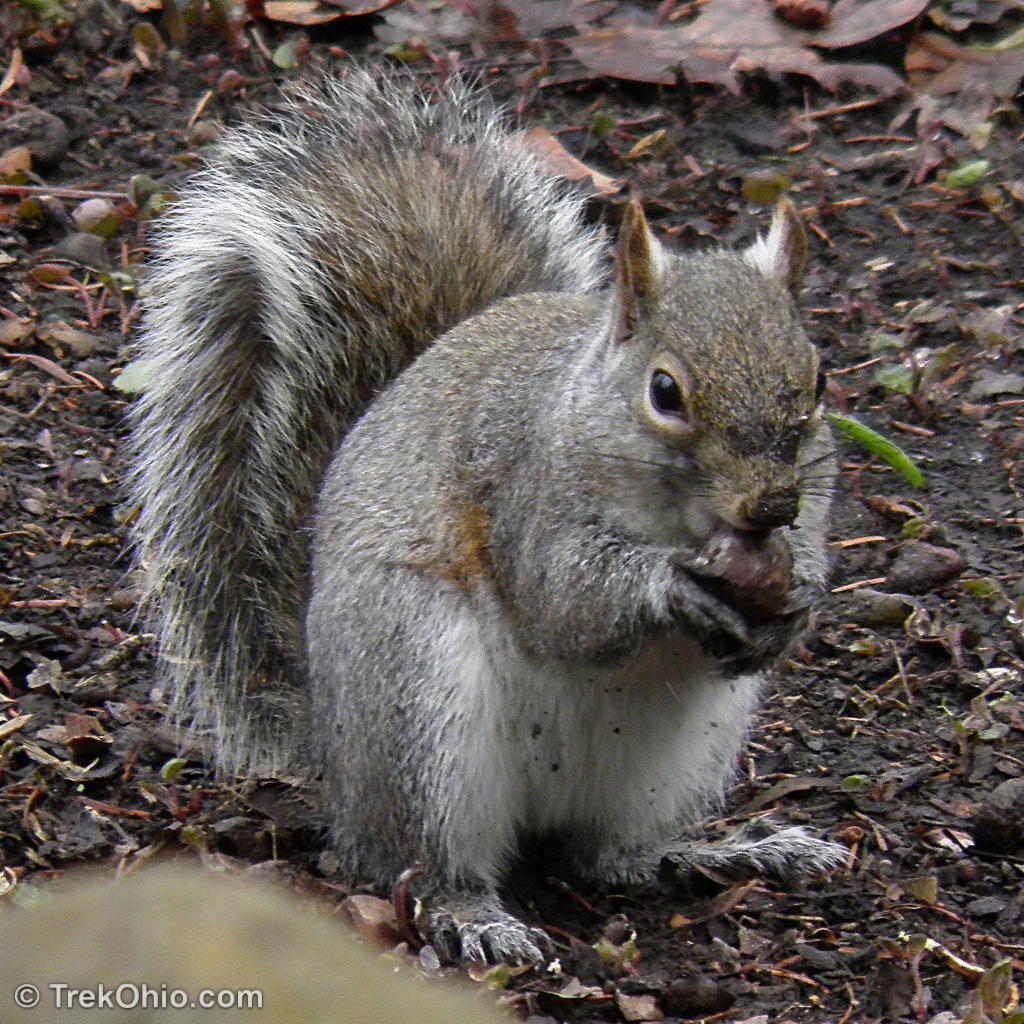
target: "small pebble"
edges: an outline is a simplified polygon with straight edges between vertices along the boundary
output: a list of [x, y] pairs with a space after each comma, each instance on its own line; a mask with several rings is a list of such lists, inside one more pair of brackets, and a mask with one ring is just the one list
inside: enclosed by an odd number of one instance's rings
[[63, 161], [68, 152], [69, 134], [66, 124], [58, 117], [46, 111], [33, 108], [15, 113], [0, 123], [0, 152], [22, 146], [27, 148], [32, 157], [33, 169], [37, 171], [53, 169]]
[[927, 593], [960, 575], [966, 566], [964, 560], [958, 552], [949, 548], [940, 547], [919, 541], [908, 541], [901, 545], [887, 577], [886, 586], [891, 591], [910, 594], [920, 594]]

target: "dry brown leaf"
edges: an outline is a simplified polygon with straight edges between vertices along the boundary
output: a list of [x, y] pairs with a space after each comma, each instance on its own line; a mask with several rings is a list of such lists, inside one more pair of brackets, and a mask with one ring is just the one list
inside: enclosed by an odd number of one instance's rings
[[2, 353], [6, 358], [18, 361], [25, 361], [30, 363], [38, 369], [46, 373], [65, 384], [79, 386], [83, 384], [81, 380], [72, 376], [51, 360], [44, 357], [29, 353]]
[[400, 0], [381, 0], [381, 2], [342, 7], [323, 4], [315, 0], [268, 0], [263, 5], [263, 16], [272, 21], [309, 26], [324, 24], [341, 19], [380, 12], [400, 2]]
[[0, 739], [5, 739], [25, 727], [34, 716], [31, 713], [18, 716], [0, 723]]
[[505, 9], [513, 16], [517, 35], [525, 39], [537, 38], [548, 32], [586, 25], [610, 13], [615, 7], [614, 2], [594, 2], [590, 0], [501, 0], [494, 6]]
[[814, 33], [813, 45], [831, 49], [856, 45], [876, 38], [911, 21], [928, 6], [928, 0], [840, 0], [832, 9], [829, 23], [823, 31]]
[[663, 156], [665, 151], [668, 147], [667, 134], [666, 129], [659, 129], [637, 141], [626, 155], [627, 159], [638, 159], [642, 156], [647, 155]]
[[364, 894], [356, 894], [346, 898], [340, 905], [341, 910], [348, 915], [359, 934], [369, 943], [384, 948], [392, 948], [403, 940], [390, 901]]
[[802, 776], [782, 780], [751, 800], [743, 809], [743, 813], [749, 813], [770, 805], [776, 801], [796, 793], [814, 789], [827, 789], [836, 785], [836, 780], [831, 777], [813, 777]]
[[18, 146], [0, 154], [0, 180], [10, 180], [31, 170], [32, 160], [30, 151], [24, 146]]
[[28, 318], [0, 321], [0, 346], [7, 347], [21, 344], [34, 333], [36, 327], [35, 322]]
[[979, 49], [960, 46], [945, 36], [928, 32], [915, 35], [911, 40], [905, 59], [907, 74], [916, 91], [914, 106], [919, 109], [918, 121], [922, 126], [945, 125], [967, 138], [978, 150], [986, 144], [991, 128], [988, 119], [999, 103], [1013, 95], [1024, 75], [1024, 46], [1005, 49]]
[[664, 1015], [658, 1007], [656, 996], [649, 994], [632, 995], [617, 991], [615, 995], [616, 1005], [624, 1020], [629, 1022], [664, 1021]]
[[11, 59], [3, 79], [0, 83], [0, 95], [2, 95], [10, 89], [16, 81], [21, 70], [24, 65], [22, 52], [19, 47], [15, 47], [11, 56]]
[[583, 181], [588, 178], [596, 192], [606, 195], [615, 194], [621, 190], [621, 185], [614, 179], [610, 178], [591, 168], [571, 155], [556, 138], [543, 128], [536, 127], [522, 134], [522, 138], [527, 147], [543, 160], [548, 169], [558, 176], [574, 181]]
[[582, 29], [586, 25], [610, 13], [616, 6], [612, 0], [487, 0], [471, 5], [438, 4], [403, 5], [385, 15], [383, 23], [374, 32], [381, 41], [395, 46], [421, 41], [433, 46], [448, 46], [496, 41], [517, 42], [539, 38], [550, 32]]
[[839, 0], [826, 27], [813, 30], [797, 27], [775, 15], [769, 0], [709, 0], [694, 20], [680, 27], [653, 28], [620, 17], [607, 28], [566, 40], [575, 57], [595, 74], [666, 84], [674, 82], [677, 70], [690, 80], [721, 86], [735, 93], [739, 92], [738, 72], [759, 70], [809, 75], [830, 91], [849, 81], [887, 95], [902, 91], [906, 85], [893, 71], [880, 65], [828, 63], [815, 48], [834, 48], [868, 40], [910, 20], [924, 8], [927, 0]]

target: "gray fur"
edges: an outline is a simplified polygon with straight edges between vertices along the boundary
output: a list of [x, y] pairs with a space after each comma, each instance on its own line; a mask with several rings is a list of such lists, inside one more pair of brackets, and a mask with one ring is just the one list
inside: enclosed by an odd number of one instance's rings
[[294, 761], [299, 739], [291, 733], [303, 674], [301, 623], [308, 584], [308, 522], [311, 503], [330, 455], [368, 400], [437, 335], [503, 295], [546, 289], [587, 292], [600, 284], [605, 249], [582, 224], [582, 201], [567, 194], [519, 144], [482, 94], [454, 84], [438, 105], [414, 94], [404, 81], [355, 72], [299, 90], [280, 112], [229, 132], [208, 167], [190, 182], [158, 235], [138, 355], [153, 364], [152, 384], [134, 410], [130, 494], [141, 510], [136, 532], [140, 560], [149, 574], [175, 718], [213, 732], [220, 762], [227, 767], [270, 771]]
[[[385, 886], [415, 861], [423, 864], [437, 904], [430, 927], [442, 949], [517, 961], [542, 955], [537, 935], [504, 912], [494, 893], [525, 837], [558, 840], [573, 869], [600, 880], [649, 878], [664, 858], [684, 876], [694, 865], [785, 875], [837, 866], [841, 851], [796, 829], [711, 848], [688, 835], [725, 793], [768, 667], [798, 638], [825, 577], [824, 532], [833, 468], [814, 389], [815, 354], [802, 333], [788, 289], [799, 272], [794, 215], [746, 254], [668, 255], [633, 222], [633, 245], [620, 254], [620, 284], [599, 293], [603, 245], [581, 226], [579, 202], [563, 195], [481, 100], [456, 87], [438, 107], [426, 107], [397, 84], [359, 73], [297, 99], [283, 118], [234, 131], [211, 168], [189, 189], [162, 238], [142, 347], [155, 364], [155, 383], [136, 412], [134, 439], [142, 557], [150, 570], [176, 712], [213, 732], [220, 764], [233, 767], [311, 762], [322, 777], [323, 805], [345, 870]], [[793, 584], [785, 608], [756, 624], [707, 591], [686, 567], [723, 522], [741, 528], [757, 497], [793, 487], [801, 496], [796, 528], [780, 527], [794, 554]], [[666, 358], [687, 381], [692, 431], [667, 437], [646, 406], [651, 368]], [[311, 571], [305, 543], [314, 498]]]

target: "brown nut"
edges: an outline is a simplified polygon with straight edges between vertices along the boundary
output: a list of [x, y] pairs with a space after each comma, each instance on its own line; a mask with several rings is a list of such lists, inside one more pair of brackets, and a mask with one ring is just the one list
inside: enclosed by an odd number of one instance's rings
[[698, 556], [689, 566], [690, 571], [699, 576], [705, 588], [738, 611], [750, 622], [762, 621], [780, 613], [784, 608], [792, 583], [792, 556], [789, 546], [778, 531], [765, 535], [729, 530], [714, 534]]

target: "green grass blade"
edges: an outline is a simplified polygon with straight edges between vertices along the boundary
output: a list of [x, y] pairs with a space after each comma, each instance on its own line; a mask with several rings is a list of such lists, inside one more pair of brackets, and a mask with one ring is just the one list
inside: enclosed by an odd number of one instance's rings
[[839, 432], [891, 466], [909, 483], [916, 488], [924, 488], [924, 478], [922, 472], [909, 456], [896, 445], [871, 428], [850, 417], [839, 414], [831, 413], [827, 415], [830, 422]]

